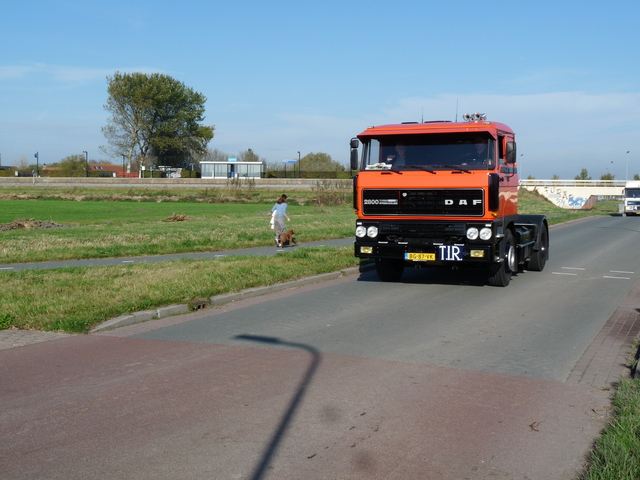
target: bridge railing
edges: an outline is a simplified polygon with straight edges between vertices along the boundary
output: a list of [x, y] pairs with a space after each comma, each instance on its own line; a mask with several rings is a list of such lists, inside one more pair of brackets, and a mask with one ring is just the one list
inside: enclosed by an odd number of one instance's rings
[[518, 184], [523, 187], [546, 187], [550, 186], [565, 187], [586, 187], [590, 188], [611, 187], [624, 187], [626, 183], [624, 180], [564, 180], [556, 179], [552, 180], [534, 179], [521, 179]]

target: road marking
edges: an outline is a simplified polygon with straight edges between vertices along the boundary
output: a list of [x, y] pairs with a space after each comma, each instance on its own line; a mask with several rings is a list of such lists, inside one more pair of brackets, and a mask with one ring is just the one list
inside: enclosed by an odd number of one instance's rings
[[626, 277], [607, 276], [605, 276], [607, 275], [603, 276], [603, 278], [616, 279], [623, 279], [630, 280], [630, 278]]
[[552, 274], [562, 275], [577, 276], [577, 274], [575, 273], [558, 272], [557, 272], [552, 272]]
[[226, 256], [227, 255], [214, 255], [214, 258], [222, 258]]
[[627, 274], [633, 274], [636, 272], [626, 271], [617, 271], [611, 270], [610, 273], [614, 273]]
[[135, 261], [122, 261], [122, 263], [135, 263]]
[[13, 267], [1, 267], [0, 270], [12, 270], [15, 268]]
[[582, 271], [586, 270], [585, 268], [573, 267], [561, 267], [562, 269], [573, 270], [578, 270]]

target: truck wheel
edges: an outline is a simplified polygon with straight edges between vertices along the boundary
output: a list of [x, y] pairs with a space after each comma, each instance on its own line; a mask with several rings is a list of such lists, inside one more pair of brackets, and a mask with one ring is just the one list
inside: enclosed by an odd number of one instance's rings
[[533, 252], [528, 263], [528, 270], [535, 271], [542, 271], [545, 265], [548, 258], [549, 239], [548, 232], [548, 228], [544, 224], [537, 243], [538, 250]]
[[495, 286], [505, 287], [509, 285], [513, 271], [514, 271], [517, 265], [516, 260], [516, 252], [514, 239], [510, 230], [507, 229], [503, 240], [504, 244], [504, 251], [502, 255], [503, 261], [490, 267], [488, 280], [490, 285]]
[[402, 276], [404, 268], [404, 264], [402, 260], [386, 259], [376, 259], [376, 270], [379, 277], [381, 281], [386, 282], [395, 282], [399, 281]]

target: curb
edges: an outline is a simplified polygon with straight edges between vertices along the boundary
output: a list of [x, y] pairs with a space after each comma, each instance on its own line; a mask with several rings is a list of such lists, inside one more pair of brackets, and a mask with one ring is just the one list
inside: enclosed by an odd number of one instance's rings
[[147, 321], [166, 317], [172, 315], [177, 315], [187, 313], [189, 312], [189, 305], [185, 304], [177, 305], [162, 307], [155, 310], [150, 310], [135, 312], [131, 314], [119, 316], [110, 320], [104, 322], [92, 329], [89, 333], [95, 333], [114, 329], [120, 327], [130, 325]]
[[311, 284], [323, 282], [363, 272], [369, 271], [373, 264], [362, 265], [333, 272], [322, 274], [282, 283], [260, 287], [249, 288], [239, 292], [223, 294], [211, 297], [207, 300], [192, 301], [188, 304], [181, 304], [162, 307], [154, 310], [148, 310], [119, 316], [104, 322], [89, 331], [89, 334], [107, 331], [121, 327], [175, 315], [180, 315], [195, 310], [224, 305], [229, 303]]

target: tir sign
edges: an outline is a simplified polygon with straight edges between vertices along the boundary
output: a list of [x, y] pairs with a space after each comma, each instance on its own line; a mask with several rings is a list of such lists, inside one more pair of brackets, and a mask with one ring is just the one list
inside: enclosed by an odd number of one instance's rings
[[[467, 200], [465, 199], [461, 199], [459, 200], [458, 201], [458, 206], [468, 206], [469, 204]], [[455, 204], [454, 200], [450, 199], [445, 199], [444, 201], [445, 205], [450, 206]], [[482, 201], [481, 199], [475, 199], [471, 201], [473, 206], [479, 205], [483, 202]]]
[[451, 245], [439, 245], [438, 248], [438, 259], [444, 261], [463, 261], [463, 249], [461, 246]]

